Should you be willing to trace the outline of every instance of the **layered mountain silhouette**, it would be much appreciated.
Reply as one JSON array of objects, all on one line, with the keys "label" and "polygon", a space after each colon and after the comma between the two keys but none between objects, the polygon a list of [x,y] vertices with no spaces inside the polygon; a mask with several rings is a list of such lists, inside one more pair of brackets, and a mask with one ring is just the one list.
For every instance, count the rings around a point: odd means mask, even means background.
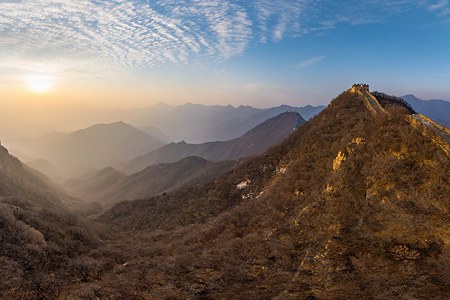
[{"label": "layered mountain silhouette", "polygon": [[117,183],[125,179],[127,175],[111,167],[107,167],[107,168],[97,171],[91,173],[83,174],[77,177],[68,179],[63,185],[63,187],[84,199],[88,199],[92,200],[96,195],[113,186]]},{"label": "layered mountain silhouette", "polygon": [[24,164],[17,158],[9,154],[7,149],[0,145],[0,202],[9,203],[12,205],[21,206],[29,208],[64,210],[68,210],[82,204],[82,201],[74,197],[70,196],[61,188],[53,183],[45,176]]},{"label": "layered mountain silhouette", "polygon": [[[230,105],[226,106],[216,105],[209,106],[205,105],[189,103],[175,107],[161,103],[145,109],[138,109],[130,111],[116,111],[108,112],[96,117],[106,121],[111,119],[115,120],[119,119],[143,129],[151,127],[158,128],[168,140],[173,141],[185,140],[189,143],[202,143],[212,141],[225,141],[237,138],[261,123],[284,112],[293,111],[298,112],[306,121],[324,109],[324,106],[317,106],[293,107],[286,105],[275,107],[262,109],[249,106],[241,106],[235,107]],[[154,130],[150,128],[149,132],[154,133]]]},{"label": "layered mountain silhouette", "polygon": [[[28,145],[24,145],[26,152],[34,157],[48,161],[52,165],[59,169],[62,176],[65,176],[76,169],[91,168],[101,169],[110,166],[116,165],[128,158],[144,154],[163,145],[160,141],[128,124],[121,122],[106,124],[99,124],[70,133],[55,133],[47,135],[34,141],[28,141]],[[45,172],[46,168],[41,163],[39,166],[41,171]],[[36,165],[35,161],[31,164]]]},{"label": "layered mountain silhouette", "polygon": [[243,135],[239,138],[227,141],[222,141],[210,142],[199,144],[189,144],[185,142],[173,143],[169,144],[140,157],[135,158],[122,166],[121,169],[128,173],[138,172],[147,166],[162,163],[174,162],[189,156],[198,156],[210,161],[233,160],[237,160],[241,158],[261,154],[271,146],[278,144],[285,138],[291,134],[294,130],[305,122],[303,118],[296,112],[285,112],[275,117],[271,118],[260,124]]},{"label": "layered mountain silhouette", "polygon": [[232,161],[210,162],[198,157],[188,157],[174,163],[160,164],[148,167],[137,173],[128,176],[110,167],[96,173],[83,179],[75,180],[68,180],[63,186],[78,196],[91,201],[96,201],[107,207],[119,201],[144,198],[179,188],[185,186],[192,186],[207,182],[223,174],[231,169],[237,163]]},{"label": "layered mountain silhouette", "polygon": [[430,118],[444,126],[448,128],[450,127],[450,102],[442,100],[423,100],[418,98],[413,95],[408,95],[401,97],[405,100],[418,112]]},{"label": "layered mountain silhouette", "polygon": [[145,270],[145,286],[140,280],[118,284],[113,289],[106,282],[97,282],[97,288],[103,287],[109,294],[140,291],[140,296],[149,295],[154,298],[253,299],[394,299],[402,298],[427,299],[450,297],[449,283],[450,253],[449,240],[450,148],[446,139],[450,133],[423,115],[419,115],[403,101],[381,94],[371,94],[366,86],[358,85],[336,97],[323,112],[291,134],[289,138],[262,156],[251,160],[206,185],[184,189],[142,200],[118,203],[99,219],[106,224],[148,236],[149,242],[141,247],[142,255],[127,262],[131,267],[124,267],[109,280],[124,272],[130,276],[138,270]]}]

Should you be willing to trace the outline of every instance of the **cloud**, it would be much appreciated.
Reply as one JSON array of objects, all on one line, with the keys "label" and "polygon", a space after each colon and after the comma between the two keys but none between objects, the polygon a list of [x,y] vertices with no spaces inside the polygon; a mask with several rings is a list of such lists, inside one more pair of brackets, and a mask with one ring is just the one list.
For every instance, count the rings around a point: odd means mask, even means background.
[{"label": "cloud", "polygon": [[441,0],[437,1],[426,1],[426,3],[425,4],[428,10],[428,11],[436,13],[441,17],[445,17],[450,15],[450,1],[448,0]]},{"label": "cloud", "polygon": [[446,8],[449,3],[449,1],[447,0],[441,0],[436,2],[430,3],[428,4],[428,8],[430,11],[434,11],[439,10],[445,8]]},{"label": "cloud", "polygon": [[256,17],[256,24],[259,31],[258,33],[260,42],[265,43],[271,41],[280,42],[286,34],[298,34],[300,31],[300,26],[302,7],[306,6],[306,1],[298,0],[255,0],[254,2]]},{"label": "cloud", "polygon": [[131,70],[145,66],[153,66],[169,62],[181,63],[201,58],[226,59],[244,53],[252,36],[251,22],[244,7],[229,2],[217,0],[199,1],[136,1],[42,0],[38,1],[24,0],[22,1],[0,1],[0,58],[20,57],[27,61],[69,59],[100,64],[106,68]]},{"label": "cloud", "polygon": [[414,0],[366,0],[362,1],[300,0],[140,0],[0,0],[0,73],[10,61],[17,61],[24,66],[38,61],[64,72],[66,67],[61,66],[70,61],[70,69],[89,70],[93,73],[113,74],[117,72],[134,71],[166,64],[211,61],[225,61],[245,53],[249,47],[261,44],[279,42],[287,37],[296,37],[300,35],[332,29],[341,24],[359,24],[381,22],[391,16],[419,6],[442,16],[450,12],[448,1]]},{"label": "cloud", "polygon": [[243,54],[257,36],[259,41],[281,41],[285,36],[299,31],[302,0],[257,0],[245,3],[239,0],[158,0],[154,1],[132,0],[80,0],[76,1],[62,0],[33,0],[9,1],[1,0],[0,8],[0,59],[15,59],[22,58],[25,63],[36,60],[51,61],[70,59],[90,65],[97,64],[106,69],[115,70],[132,70],[169,63],[185,63],[193,61],[209,59],[215,61],[226,60]]},{"label": "cloud", "polygon": [[307,60],[295,66],[296,69],[303,69],[317,64],[326,58],[323,56],[318,56]]}]

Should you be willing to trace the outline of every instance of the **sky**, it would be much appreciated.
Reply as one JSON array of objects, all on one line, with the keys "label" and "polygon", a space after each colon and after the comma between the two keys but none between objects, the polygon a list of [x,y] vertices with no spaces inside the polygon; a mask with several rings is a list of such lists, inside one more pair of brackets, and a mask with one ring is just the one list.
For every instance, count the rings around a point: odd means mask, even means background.
[{"label": "sky", "polygon": [[[357,82],[369,83],[373,89],[396,95],[413,94],[425,99],[438,98],[450,101],[450,0],[315,0],[55,0],[0,0],[0,92],[1,110],[12,119],[17,120],[17,114],[48,119],[58,114],[61,119],[68,115],[89,110],[131,109],[163,102],[176,105],[188,102],[211,104],[251,105],[258,107],[268,107],[282,104],[301,105],[327,104],[333,97]],[[7,129],[10,121],[4,117],[0,125]],[[31,125],[25,122],[21,126]]]}]

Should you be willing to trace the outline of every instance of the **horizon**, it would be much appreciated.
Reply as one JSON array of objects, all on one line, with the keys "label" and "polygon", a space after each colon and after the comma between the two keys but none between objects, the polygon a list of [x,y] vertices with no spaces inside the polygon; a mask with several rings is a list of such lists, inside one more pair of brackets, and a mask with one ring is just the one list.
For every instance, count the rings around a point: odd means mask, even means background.
[{"label": "horizon", "polygon": [[[286,104],[291,106],[324,105],[356,82],[368,82],[374,90],[397,96],[413,94],[422,99],[450,99],[449,73],[450,65],[450,1],[342,1],[338,4],[328,0],[309,2],[301,0],[258,0],[247,2],[239,0],[190,2],[186,0],[156,1],[131,0],[125,1],[56,1],[6,0],[0,3],[0,81],[2,108],[1,135],[23,135],[30,131],[45,131],[66,127],[65,121],[102,111],[143,109],[161,102],[176,106],[188,103],[211,105],[240,105],[264,108]],[[67,127],[74,128],[86,124],[80,121]]]},{"label": "horizon", "polygon": [[[327,107],[330,102],[342,92],[348,89],[344,89],[340,91],[337,91],[335,95],[322,104],[314,104],[307,103],[303,105],[298,105],[286,103],[280,103],[273,106],[261,106],[248,104],[214,103],[186,102],[178,104],[171,104],[162,101],[155,103],[133,107],[103,109],[102,107],[94,107],[85,105],[73,106],[66,111],[60,109],[57,105],[54,111],[50,113],[56,123],[39,126],[43,124],[36,124],[36,119],[31,119],[30,124],[22,122],[16,124],[12,122],[6,117],[0,120],[1,129],[0,132],[5,142],[29,138],[34,139],[47,134],[56,132],[65,133],[73,132],[91,127],[98,124],[110,124],[119,122],[123,122],[139,129],[141,126],[124,121],[119,117],[114,117],[114,113],[126,113],[149,110],[162,105],[168,107],[175,108],[189,105],[211,107],[215,106],[226,107],[232,106],[235,110],[241,107],[249,107],[262,110],[277,107],[289,106],[293,108],[312,107]],[[441,101],[450,102],[450,100],[442,99],[424,99],[414,94],[396,95],[386,93],[393,96],[400,97],[412,96],[420,100],[429,101]],[[40,111],[41,115],[37,115],[37,119],[48,112],[45,108]],[[79,118],[82,116],[88,116],[88,118]],[[385,93],[381,90],[375,91]],[[107,119],[102,121],[102,117]],[[22,124],[21,127],[16,125]]]}]

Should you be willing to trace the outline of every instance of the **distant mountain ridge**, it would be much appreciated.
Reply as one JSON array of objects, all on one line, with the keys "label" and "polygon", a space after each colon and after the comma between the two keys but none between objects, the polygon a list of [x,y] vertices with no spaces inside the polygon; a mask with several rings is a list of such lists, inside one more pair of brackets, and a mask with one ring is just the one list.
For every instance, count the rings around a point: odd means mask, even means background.
[{"label": "distant mountain ridge", "polygon": [[261,154],[270,147],[279,143],[293,132],[293,130],[305,122],[298,112],[284,112],[275,117],[269,119],[249,131],[237,139],[226,141],[209,142],[200,144],[190,144],[183,141],[178,143],[173,143],[166,145],[143,156],[137,157],[124,164],[120,169],[129,174],[139,171],[148,166],[161,163],[167,163],[174,162],[189,156],[198,156],[210,161],[233,160],[237,160],[244,157]]},{"label": "distant mountain ridge", "polygon": [[150,166],[139,172],[128,176],[110,167],[102,170],[86,178],[78,180],[69,180],[64,185],[65,188],[79,196],[90,201],[96,201],[107,207],[119,201],[141,199],[182,187],[191,186],[207,182],[223,174],[232,168],[237,163],[233,161],[210,162],[198,157],[188,157],[176,162],[161,164]]},{"label": "distant mountain ridge", "polygon": [[66,189],[83,198],[88,200],[92,200],[96,198],[96,195],[102,192],[106,189],[109,188],[127,177],[125,174],[111,167],[107,167],[107,168],[100,170],[89,175],[78,178],[71,178],[66,181],[63,185]]},{"label": "distant mountain ridge", "polygon": [[74,170],[88,167],[99,169],[115,165],[129,158],[144,154],[153,149],[161,147],[163,143],[157,140],[148,134],[130,125],[123,122],[106,123],[98,124],[76,131],[68,133],[58,133],[46,135],[39,139],[33,140],[24,145],[28,154],[40,159],[44,159],[61,171],[62,176]]},{"label": "distant mountain ridge", "polygon": [[450,129],[450,103],[449,101],[433,99],[431,100],[424,100],[420,99],[413,95],[408,95],[400,97],[411,105],[413,109],[422,114],[430,118],[444,126]]},{"label": "distant mountain ridge", "polygon": [[309,105],[302,107],[294,107],[287,105],[282,105],[270,108],[257,108],[250,106],[239,106],[235,107],[231,105],[224,106],[218,105],[207,105],[188,103],[178,106],[172,106],[164,103],[160,103],[151,107],[126,111],[121,110],[104,113],[96,117],[105,121],[110,120],[122,120],[139,128],[153,127],[157,128],[170,140],[174,142],[184,140],[190,143],[202,143],[212,141],[225,141],[240,137],[246,132],[263,122],[284,112],[292,111],[297,112],[306,120],[310,119],[324,109],[324,106],[313,106]]}]

